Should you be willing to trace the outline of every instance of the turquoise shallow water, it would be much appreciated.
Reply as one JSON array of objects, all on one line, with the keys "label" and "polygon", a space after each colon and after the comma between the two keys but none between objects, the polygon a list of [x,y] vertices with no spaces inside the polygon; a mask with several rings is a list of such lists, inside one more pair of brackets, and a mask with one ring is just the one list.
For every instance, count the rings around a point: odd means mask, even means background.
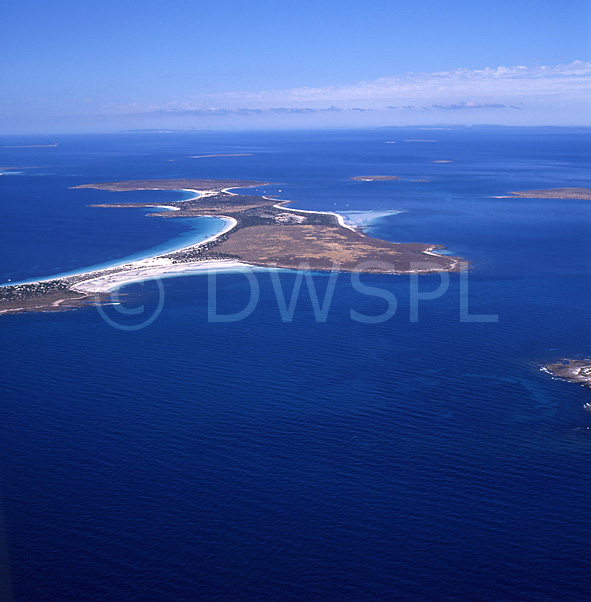
[{"label": "turquoise shallow water", "polygon": [[[191,230],[185,230],[174,238],[165,242],[127,256],[114,259],[110,261],[84,267],[74,271],[62,272],[45,277],[47,279],[70,276],[90,271],[110,268],[127,263],[146,259],[158,255],[169,253],[200,242],[222,231],[225,225],[225,220],[212,217],[202,217],[198,218],[187,218],[175,220],[182,224],[183,229],[189,226]],[[27,280],[6,282],[1,284],[19,284],[45,279],[36,277]],[[153,213],[159,210],[151,208],[149,212]],[[175,218],[166,218],[170,220]]]},{"label": "turquoise shallow water", "polygon": [[[265,134],[213,134],[64,138],[57,149],[30,149],[2,158],[2,165],[44,165],[46,174],[1,177],[3,274],[34,275],[81,267],[146,250],[190,231],[181,221],[145,217],[141,211],[89,209],[101,193],[67,188],[80,183],[150,177],[243,177],[278,183],[261,189],[309,209],[371,212],[403,211],[371,222],[369,233],[389,240],[440,243],[473,262],[467,283],[453,274],[446,287],[439,276],[361,276],[362,289],[347,275],[311,275],[321,304],[331,286],[335,287],[323,322],[304,282],[291,321],[283,321],[278,285],[288,302],[298,274],[257,272],[252,281],[242,274],[201,275],[133,285],[122,307],[88,308],[76,312],[4,316],[0,322],[3,375],[0,429],[0,481],[15,600],[385,601],[536,601],[589,599],[587,549],[591,415],[583,409],[590,391],[552,378],[539,368],[556,357],[591,357],[588,317],[591,300],[591,209],[586,201],[493,199],[514,189],[590,185],[588,131],[476,128],[433,132],[401,130]],[[399,182],[352,182],[349,176],[384,173],[401,176]],[[190,155],[252,151],[253,156],[190,160]],[[252,309],[241,321],[212,321],[212,293],[218,317]],[[464,321],[462,298],[471,315],[497,315],[498,321]],[[396,311],[385,320],[361,321],[353,316],[383,317],[395,298]],[[404,145],[404,140],[437,136],[439,143]],[[143,200],[147,196],[132,192],[107,199]]]}]

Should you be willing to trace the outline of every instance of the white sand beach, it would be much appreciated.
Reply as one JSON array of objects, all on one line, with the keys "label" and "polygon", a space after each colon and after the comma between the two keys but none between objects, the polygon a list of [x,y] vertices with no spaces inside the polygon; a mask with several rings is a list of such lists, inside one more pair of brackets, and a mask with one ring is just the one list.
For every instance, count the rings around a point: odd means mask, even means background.
[{"label": "white sand beach", "polygon": [[[137,261],[112,265],[107,268],[102,268],[94,270],[82,271],[73,275],[53,276],[23,283],[7,283],[7,285],[22,284],[35,284],[52,281],[61,278],[82,277],[91,276],[96,273],[97,278],[87,279],[71,285],[71,288],[80,292],[85,291],[84,285],[88,282],[100,281],[102,287],[105,281],[103,279],[108,277],[119,278],[124,277],[130,281],[136,280],[148,279],[143,277],[143,271],[148,270],[165,269],[169,270],[171,266],[175,266],[173,272],[179,271],[177,267],[189,264],[173,264],[171,260],[160,254]],[[228,216],[217,216],[211,216],[225,221],[225,226],[215,234],[197,243],[182,247],[173,252],[186,250],[203,245],[216,239],[233,229],[238,222],[233,218]],[[108,275],[100,275],[106,271],[110,271],[118,268],[122,271]],[[196,271],[192,269],[189,271]]]},{"label": "white sand beach", "polygon": [[118,273],[101,276],[72,285],[72,289],[82,293],[105,293],[129,284],[170,277],[206,272],[237,272],[256,269],[263,269],[235,260],[216,260],[175,264],[168,260],[154,260],[152,264],[141,268],[123,271]]}]

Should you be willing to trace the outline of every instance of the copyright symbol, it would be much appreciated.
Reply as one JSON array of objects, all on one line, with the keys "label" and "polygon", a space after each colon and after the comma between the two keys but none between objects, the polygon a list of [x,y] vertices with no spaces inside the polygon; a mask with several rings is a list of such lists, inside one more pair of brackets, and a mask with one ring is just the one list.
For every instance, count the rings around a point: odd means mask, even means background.
[{"label": "copyright symbol", "polygon": [[[140,283],[143,287],[146,282],[152,281],[156,283],[158,291],[158,300],[155,308],[151,309],[142,304],[134,307],[126,307],[120,299],[120,290],[127,284],[122,284],[109,291],[109,297],[107,301],[97,293],[94,294],[95,304],[99,313],[106,323],[117,329],[127,331],[136,331],[144,328],[150,325],[161,313],[164,303],[164,288],[160,278],[154,278],[147,281],[143,281]],[[114,309],[119,315],[107,315],[106,306]],[[134,322],[135,317],[144,317],[141,322]]]}]

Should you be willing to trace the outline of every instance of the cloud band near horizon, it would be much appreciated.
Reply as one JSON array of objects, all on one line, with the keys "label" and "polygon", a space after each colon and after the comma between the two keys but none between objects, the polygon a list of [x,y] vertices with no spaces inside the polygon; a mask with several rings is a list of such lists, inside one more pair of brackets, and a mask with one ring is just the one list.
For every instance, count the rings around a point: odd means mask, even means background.
[{"label": "cloud band near horizon", "polygon": [[187,99],[175,99],[159,105],[142,106],[138,103],[117,108],[114,113],[192,116],[200,117],[233,115],[246,116],[267,114],[286,115],[308,114],[319,112],[355,112],[394,110],[448,110],[459,111],[469,109],[471,113],[480,110],[521,109],[530,105],[562,106],[566,103],[585,104],[591,97],[591,62],[575,61],[569,64],[553,66],[520,66],[488,68],[477,70],[458,69],[433,73],[410,73],[404,76],[383,77],[373,81],[349,85],[314,88],[305,87],[279,90],[233,92],[222,94],[197,95]]}]

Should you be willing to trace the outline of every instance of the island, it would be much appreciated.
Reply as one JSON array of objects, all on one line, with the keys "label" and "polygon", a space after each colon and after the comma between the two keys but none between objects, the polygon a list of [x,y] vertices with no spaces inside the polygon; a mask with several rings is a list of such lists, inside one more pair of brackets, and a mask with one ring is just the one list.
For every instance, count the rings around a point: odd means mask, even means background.
[{"label": "island", "polygon": [[566,199],[587,200],[591,200],[591,188],[575,187],[571,187],[567,188],[558,188],[520,191],[509,193],[513,196],[497,197],[498,198],[527,198],[532,199],[536,198],[543,199]]},{"label": "island", "polygon": [[400,180],[401,178],[397,176],[385,175],[375,175],[371,176],[355,176],[348,178],[355,181],[362,181],[366,182],[375,181],[385,181]]},{"label": "island", "polygon": [[17,145],[3,146],[2,148],[14,149],[15,148],[53,148],[58,146],[57,142],[50,144],[27,145]]},{"label": "island", "polygon": [[3,167],[0,167],[0,171],[9,170],[22,170],[33,169],[37,169],[40,167],[29,167],[13,166],[9,167],[5,166],[1,166]]},{"label": "island", "polygon": [[574,383],[578,383],[591,388],[591,359],[580,360],[566,359],[561,359],[554,363],[546,365],[543,369],[554,376],[565,379]]},{"label": "island", "polygon": [[187,200],[152,203],[127,203],[123,202],[93,205],[102,208],[159,208],[168,210],[148,214],[162,219],[185,217],[213,216],[224,220],[225,227],[212,237],[176,251],[99,270],[19,284],[0,286],[0,313],[62,310],[102,301],[110,291],[128,283],[175,274],[209,270],[223,270],[249,267],[399,274],[458,271],[467,265],[461,258],[438,254],[441,244],[395,243],[369,237],[346,223],[341,215],[335,213],[293,209],[285,206],[294,202],[251,194],[240,194],[231,191],[270,184],[264,182],[236,180],[163,179],[97,183],[76,186],[114,192],[149,190],[191,191],[197,195]]},{"label": "island", "polygon": [[223,157],[237,157],[252,156],[252,153],[228,153],[226,154],[211,154],[203,155],[191,156],[190,158],[196,159],[200,158]]}]

